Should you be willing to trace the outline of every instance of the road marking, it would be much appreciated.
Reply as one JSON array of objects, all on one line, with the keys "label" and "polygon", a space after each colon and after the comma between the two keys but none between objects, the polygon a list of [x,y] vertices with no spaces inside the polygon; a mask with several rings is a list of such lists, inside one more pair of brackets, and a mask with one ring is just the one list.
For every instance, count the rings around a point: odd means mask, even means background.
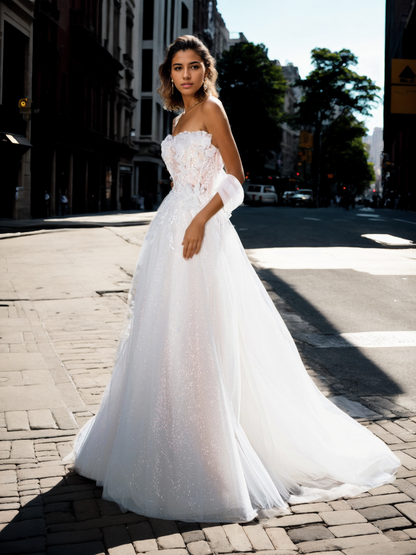
[{"label": "road marking", "polygon": [[310,217],[304,217],[305,220],[320,221],[321,221],[321,219]]},{"label": "road marking", "polygon": [[236,231],[244,231],[248,230],[248,228],[240,228]]},{"label": "road marking", "polygon": [[416,347],[416,331],[396,331],[394,332],[383,331],[379,332],[342,333],[338,335],[326,335],[313,333],[309,334],[302,334],[301,339],[307,343],[317,348],[333,348],[356,347],[374,348],[387,347]]},{"label": "road marking", "polygon": [[371,213],[366,213],[362,214],[356,214],[356,216],[360,217],[375,218],[373,219],[378,218],[379,218],[379,216]]},{"label": "road marking", "polygon": [[364,234],[360,236],[369,239],[375,242],[383,245],[392,246],[413,246],[412,240],[405,239],[387,234]]},{"label": "road marking", "polygon": [[416,225],[416,222],[409,221],[401,219],[392,219],[395,221],[407,223],[414,225]]}]

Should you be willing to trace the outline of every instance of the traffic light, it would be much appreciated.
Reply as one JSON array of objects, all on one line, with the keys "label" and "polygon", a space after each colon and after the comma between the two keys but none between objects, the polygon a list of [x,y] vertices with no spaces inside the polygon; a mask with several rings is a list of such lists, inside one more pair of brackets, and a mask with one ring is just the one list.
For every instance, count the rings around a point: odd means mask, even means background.
[{"label": "traffic light", "polygon": [[31,110],[32,100],[27,98],[23,98],[19,99],[18,104],[19,112],[24,115],[23,116],[26,120],[30,120]]}]

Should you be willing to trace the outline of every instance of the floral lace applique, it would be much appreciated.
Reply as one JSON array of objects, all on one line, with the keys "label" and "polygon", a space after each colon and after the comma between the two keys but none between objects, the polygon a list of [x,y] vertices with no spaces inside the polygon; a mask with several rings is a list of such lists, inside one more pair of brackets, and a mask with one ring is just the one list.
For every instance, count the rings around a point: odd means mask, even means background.
[{"label": "floral lace applique", "polygon": [[211,135],[204,131],[188,132],[185,131],[175,136],[168,135],[162,143],[162,156],[173,179],[174,184],[173,190],[178,192],[187,193],[193,196],[206,195],[212,195],[215,179],[223,166],[223,162],[220,154],[217,148],[212,145]]}]

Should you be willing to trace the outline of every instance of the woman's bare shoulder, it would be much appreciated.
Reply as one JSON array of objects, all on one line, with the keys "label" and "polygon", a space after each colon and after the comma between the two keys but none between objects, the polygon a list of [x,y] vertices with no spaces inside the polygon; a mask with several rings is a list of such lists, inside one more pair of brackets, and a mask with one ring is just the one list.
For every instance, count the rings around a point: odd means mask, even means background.
[{"label": "woman's bare shoulder", "polygon": [[226,115],[222,102],[217,98],[211,96],[206,98],[201,107],[202,109],[202,113],[204,118],[213,119],[224,119]]}]

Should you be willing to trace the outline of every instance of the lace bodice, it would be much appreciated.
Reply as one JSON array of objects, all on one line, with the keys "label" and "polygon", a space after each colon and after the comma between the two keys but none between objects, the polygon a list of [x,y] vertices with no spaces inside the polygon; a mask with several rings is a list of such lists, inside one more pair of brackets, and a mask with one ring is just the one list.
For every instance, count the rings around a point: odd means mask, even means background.
[{"label": "lace bodice", "polygon": [[210,134],[204,131],[188,132],[184,131],[175,136],[168,135],[162,143],[162,157],[169,171],[173,181],[173,190],[186,196],[210,198],[215,194],[214,185],[215,181],[223,167],[223,162],[219,151],[212,143]]}]

